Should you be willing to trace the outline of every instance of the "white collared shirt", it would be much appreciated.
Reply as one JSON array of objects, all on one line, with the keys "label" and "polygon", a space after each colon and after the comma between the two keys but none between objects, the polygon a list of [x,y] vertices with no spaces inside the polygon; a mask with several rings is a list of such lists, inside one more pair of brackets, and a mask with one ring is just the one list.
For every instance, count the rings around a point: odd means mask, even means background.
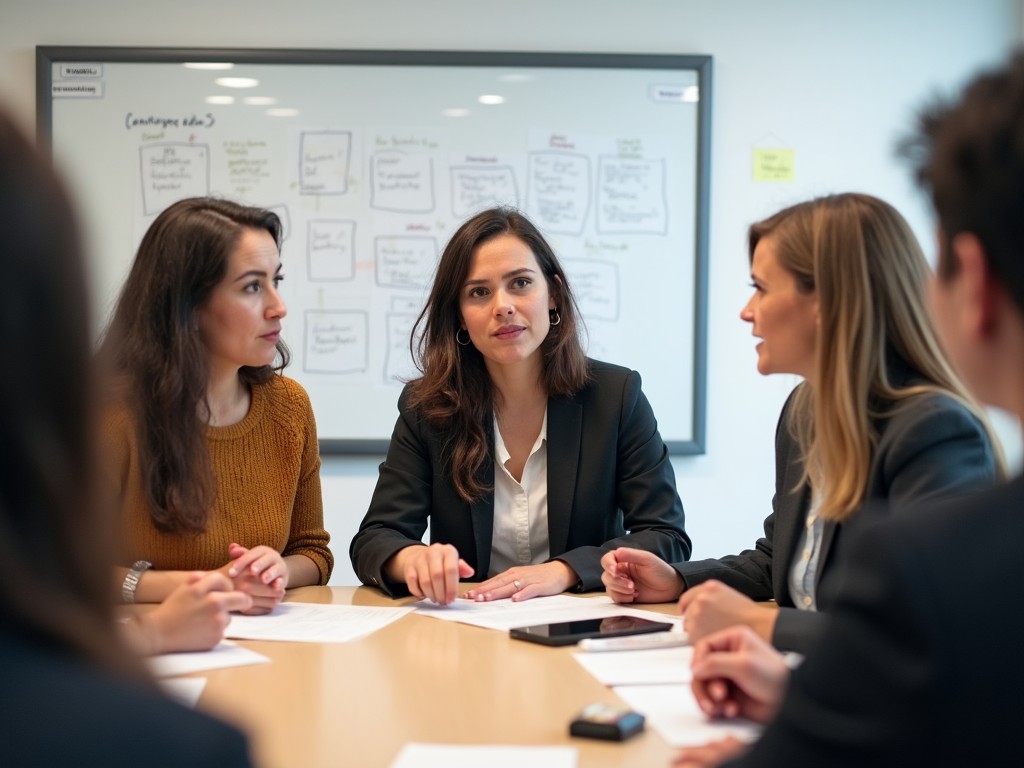
[{"label": "white collared shirt", "polygon": [[514,566],[542,563],[549,559],[548,505],[547,482],[547,411],[545,410],[542,426],[525,464],[521,483],[512,476],[505,465],[510,459],[495,417],[494,425],[495,471],[493,528],[489,578]]}]

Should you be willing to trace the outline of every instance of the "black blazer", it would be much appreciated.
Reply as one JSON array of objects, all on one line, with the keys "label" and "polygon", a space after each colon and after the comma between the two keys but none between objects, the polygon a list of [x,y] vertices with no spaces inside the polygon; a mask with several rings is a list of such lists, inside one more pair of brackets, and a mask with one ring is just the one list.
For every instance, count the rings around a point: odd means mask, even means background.
[{"label": "black blazer", "polygon": [[157,691],[117,679],[51,646],[38,637],[27,638],[0,626],[0,712],[3,718],[3,738],[0,742],[0,764],[7,766],[124,766],[152,768],[245,768],[251,765],[245,737],[236,729],[167,699]]},{"label": "black blazer", "polygon": [[[879,439],[871,462],[864,502],[889,501],[894,505],[957,495],[989,487],[996,479],[995,457],[985,429],[970,411],[951,397],[939,394],[924,394],[910,398],[875,423]],[[800,482],[804,471],[803,458],[788,426],[794,395],[789,396],[776,430],[776,488],[771,513],[764,522],[764,536],[756,542],[754,549],[721,558],[674,564],[688,588],[714,578],[757,600],[776,599],[780,609],[772,640],[778,648],[804,652],[819,639],[824,627],[821,613],[796,610],[789,588],[789,571],[796,557],[810,502],[810,489]],[[850,525],[857,525],[858,512],[843,523],[825,522],[816,578],[817,611],[828,612],[835,603],[840,584],[833,566]]]},{"label": "black blazer", "polygon": [[1021,764],[1020,731],[1024,716],[1021,694],[1024,689],[1024,581],[1020,574],[1019,551],[1024,535],[1024,480],[1020,479],[967,499],[905,511],[870,525],[862,525],[845,552],[840,568],[843,589],[829,615],[822,641],[792,675],[780,712],[739,766],[872,766],[1004,766]]},{"label": "black blazer", "polygon": [[[692,545],[684,529],[684,512],[676,489],[673,470],[649,403],[642,392],[640,375],[629,369],[589,360],[591,380],[582,391],[570,397],[553,397],[548,402],[547,429],[549,542],[551,558],[566,562],[580,578],[579,591],[602,589],[600,556],[620,545],[646,549],[669,561],[688,559]],[[485,578],[489,568],[493,527],[493,492],[469,504],[455,493],[443,452],[450,431],[426,423],[407,406],[405,391],[399,401],[399,415],[368,511],[349,547],[354,570],[363,583],[379,586],[392,596],[407,594],[406,585],[385,581],[383,564],[400,549],[421,541],[430,519],[430,541],[452,544],[475,571],[477,579]],[[493,486],[493,464],[487,466],[485,482]],[[489,419],[488,434],[494,433]]]}]

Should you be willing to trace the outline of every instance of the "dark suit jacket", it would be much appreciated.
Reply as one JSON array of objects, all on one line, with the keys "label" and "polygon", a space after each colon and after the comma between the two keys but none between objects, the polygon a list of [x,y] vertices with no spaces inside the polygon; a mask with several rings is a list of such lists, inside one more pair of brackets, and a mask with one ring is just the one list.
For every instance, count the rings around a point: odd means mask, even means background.
[{"label": "dark suit jacket", "polygon": [[0,711],[4,735],[0,743],[0,764],[7,766],[124,766],[154,768],[243,768],[251,765],[244,736],[234,728],[174,703],[152,689],[118,680],[58,650],[47,647],[43,640],[24,638],[0,627]]},{"label": "dark suit jacket", "polygon": [[[548,523],[551,558],[566,562],[580,578],[579,591],[602,589],[600,558],[605,551],[624,545],[648,550],[669,561],[688,559],[691,547],[669,457],[637,373],[621,367],[590,360],[591,382],[575,396],[550,398],[547,417]],[[493,524],[493,492],[469,504],[455,493],[443,452],[449,431],[429,424],[407,407],[405,392],[399,402],[400,413],[369,508],[349,548],[354,570],[363,583],[380,586],[390,595],[408,594],[405,585],[385,582],[383,564],[400,549],[422,540],[429,518],[431,541],[453,544],[482,580],[489,570]],[[485,482],[493,486],[493,464],[487,466]]]},{"label": "dark suit jacket", "polygon": [[[996,479],[995,461],[989,440],[980,422],[962,405],[947,395],[929,394],[911,397],[885,417],[877,419],[878,441],[870,467],[864,503],[882,500],[897,504],[956,495],[989,487]],[[773,512],[764,521],[764,537],[757,541],[754,548],[733,556],[674,564],[688,588],[714,578],[757,600],[776,599],[780,609],[772,640],[778,648],[804,652],[815,644],[824,628],[822,614],[797,610],[789,589],[789,574],[804,527],[811,497],[808,487],[800,483],[804,468],[802,457],[788,426],[793,394],[783,409],[776,432],[776,491],[772,501]],[[834,604],[840,587],[833,564],[850,526],[856,524],[858,512],[841,524],[826,521],[816,576],[816,600],[818,611],[828,612]]]},{"label": "dark suit jacket", "polygon": [[1003,766],[1023,764],[1019,733],[1024,720],[1024,612],[1024,580],[1020,575],[1019,546],[1024,536],[1024,479],[969,498],[899,513],[856,532],[841,563],[843,589],[830,613],[822,642],[793,674],[779,714],[750,753],[736,766],[872,766]]}]

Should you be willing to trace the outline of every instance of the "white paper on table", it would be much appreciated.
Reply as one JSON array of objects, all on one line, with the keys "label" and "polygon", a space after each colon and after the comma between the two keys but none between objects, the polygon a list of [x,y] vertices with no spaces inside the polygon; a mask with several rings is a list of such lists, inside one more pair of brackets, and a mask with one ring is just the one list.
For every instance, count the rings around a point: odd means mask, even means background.
[{"label": "white paper on table", "polygon": [[744,741],[754,741],[760,734],[762,727],[750,721],[741,719],[709,719],[699,708],[689,685],[648,685],[644,686],[618,686],[613,689],[631,708],[645,715],[648,725],[658,732],[670,746],[677,747],[700,745],[731,736]]},{"label": "white paper on table", "polygon": [[158,685],[166,695],[187,707],[195,709],[206,683],[205,678],[175,678],[159,680]]},{"label": "white paper on table", "polygon": [[453,745],[414,743],[407,743],[392,763],[390,768],[478,768],[483,765],[492,768],[521,768],[525,765],[535,768],[574,768],[577,764],[577,749],[570,747],[545,746],[479,745]]},{"label": "white paper on table", "polygon": [[278,604],[271,613],[258,616],[232,615],[231,621],[225,633],[227,637],[242,639],[299,642],[347,642],[361,638],[388,625],[411,611],[411,607],[396,608],[288,602]]},{"label": "white paper on table", "polygon": [[692,646],[632,651],[621,651],[594,653],[573,653],[574,657],[589,673],[605,686],[661,684],[688,684],[692,677],[690,668],[693,651]]},{"label": "white paper on table", "polygon": [[423,600],[414,605],[417,614],[498,630],[509,630],[516,627],[625,615],[651,619],[676,624],[682,622],[679,617],[629,607],[614,603],[609,597],[583,598],[564,595],[556,595],[520,601],[506,599],[484,602],[462,599],[458,599],[450,605],[442,606]]},{"label": "white paper on table", "polygon": [[171,653],[150,657],[147,662],[152,673],[158,677],[180,675],[213,669],[248,665],[270,662],[268,657],[226,641],[223,641],[209,651]]}]

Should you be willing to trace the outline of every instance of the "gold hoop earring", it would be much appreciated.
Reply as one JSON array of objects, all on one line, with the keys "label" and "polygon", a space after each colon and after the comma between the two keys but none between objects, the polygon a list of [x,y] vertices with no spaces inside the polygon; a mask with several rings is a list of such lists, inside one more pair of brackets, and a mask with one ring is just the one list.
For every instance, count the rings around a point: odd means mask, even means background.
[{"label": "gold hoop earring", "polygon": [[561,323],[561,318],[559,313],[557,309],[552,309],[554,310],[549,310],[549,321],[551,326],[557,326]]},{"label": "gold hoop earring", "polygon": [[[460,328],[457,332],[455,337],[457,342],[460,346],[469,346],[471,343],[471,339],[468,333],[468,330],[464,328]],[[460,335],[462,332],[466,332],[466,341],[461,341]]]}]

